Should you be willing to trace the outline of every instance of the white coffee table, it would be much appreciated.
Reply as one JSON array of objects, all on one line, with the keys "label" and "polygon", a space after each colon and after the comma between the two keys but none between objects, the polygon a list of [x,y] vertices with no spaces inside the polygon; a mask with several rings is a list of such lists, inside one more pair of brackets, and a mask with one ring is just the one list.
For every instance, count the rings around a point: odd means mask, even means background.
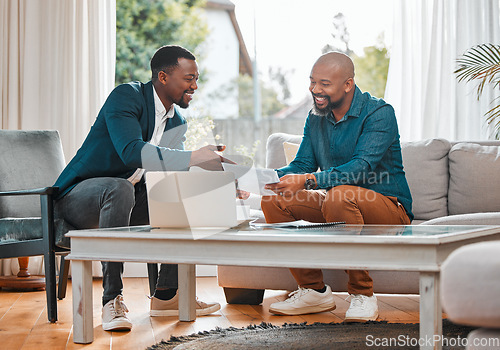
[{"label": "white coffee table", "polygon": [[66,258],[72,260],[73,316],[73,338],[75,343],[91,343],[93,338],[92,274],[91,261],[104,261],[174,263],[179,264],[179,295],[180,303],[179,318],[182,322],[195,320],[195,264],[215,265],[266,266],[314,268],[419,271],[420,275],[420,330],[421,348],[441,349],[441,342],[430,344],[427,340],[442,336],[442,324],[440,294],[440,266],[449,254],[460,246],[481,241],[500,239],[500,226],[423,226],[346,225],[322,230],[310,230],[256,229],[249,227],[228,230],[218,229],[153,229],[149,226],[71,231],[67,234],[71,239],[71,254]]}]

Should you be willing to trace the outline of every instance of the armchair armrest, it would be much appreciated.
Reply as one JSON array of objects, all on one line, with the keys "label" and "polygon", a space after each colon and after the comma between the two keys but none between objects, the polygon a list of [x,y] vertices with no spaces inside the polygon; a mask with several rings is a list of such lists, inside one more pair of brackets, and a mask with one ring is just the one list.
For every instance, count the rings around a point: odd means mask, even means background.
[{"label": "armchair armrest", "polygon": [[8,196],[29,195],[56,195],[58,192],[59,188],[57,187],[47,187],[43,188],[34,189],[26,190],[19,190],[0,192],[0,196]]}]

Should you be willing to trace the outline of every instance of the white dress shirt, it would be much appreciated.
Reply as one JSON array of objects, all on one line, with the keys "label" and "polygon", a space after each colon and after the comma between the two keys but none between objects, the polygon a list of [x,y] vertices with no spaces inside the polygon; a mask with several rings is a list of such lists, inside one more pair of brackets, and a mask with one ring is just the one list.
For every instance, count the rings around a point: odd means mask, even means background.
[{"label": "white dress shirt", "polygon": [[[174,105],[171,106],[168,112],[157,94],[156,90],[153,85],[154,102],[155,108],[155,127],[152,136],[151,140],[149,140],[149,143],[155,146],[159,145],[166,125],[167,119],[174,117]],[[130,181],[134,185],[140,181],[145,171],[144,169],[139,168],[126,180]]]}]

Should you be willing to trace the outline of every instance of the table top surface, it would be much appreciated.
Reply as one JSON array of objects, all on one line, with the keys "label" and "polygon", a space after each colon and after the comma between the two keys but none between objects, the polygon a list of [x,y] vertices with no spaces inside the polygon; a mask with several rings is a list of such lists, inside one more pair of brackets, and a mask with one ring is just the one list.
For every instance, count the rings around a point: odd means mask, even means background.
[{"label": "table top surface", "polygon": [[237,241],[292,241],[309,242],[365,242],[369,243],[386,242],[415,243],[432,243],[436,244],[457,241],[500,233],[500,226],[484,225],[342,225],[329,227],[300,229],[253,227],[247,223],[235,228],[198,228],[176,229],[154,228],[150,226],[136,226],[100,229],[78,230],[71,231],[66,235],[73,239],[78,238],[97,238],[101,237],[116,238],[133,238],[179,240],[214,240]]}]

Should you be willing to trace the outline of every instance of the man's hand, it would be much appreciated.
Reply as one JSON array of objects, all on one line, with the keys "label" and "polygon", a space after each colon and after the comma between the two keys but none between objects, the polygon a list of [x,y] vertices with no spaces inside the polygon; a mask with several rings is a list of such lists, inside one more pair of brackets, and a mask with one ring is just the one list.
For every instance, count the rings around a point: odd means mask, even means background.
[{"label": "man's hand", "polygon": [[190,161],[189,166],[197,166],[202,168],[206,170],[217,171],[223,171],[222,163],[223,162],[234,164],[235,163],[227,159],[216,153],[217,150],[223,149],[221,145],[217,146],[213,145],[207,145],[197,150],[192,152]]},{"label": "man's hand", "polygon": [[236,196],[238,199],[242,199],[245,200],[249,198],[250,197],[250,193],[246,191],[240,190],[238,187],[238,179],[235,180],[236,190]]},{"label": "man's hand", "polygon": [[238,199],[242,199],[245,200],[249,198],[250,197],[250,193],[249,192],[237,189],[236,192],[236,196]]},{"label": "man's hand", "polygon": [[264,188],[271,190],[277,194],[283,196],[291,196],[297,192],[304,189],[304,185],[307,178],[307,174],[290,174],[282,177],[278,183],[272,184],[267,184]]}]

